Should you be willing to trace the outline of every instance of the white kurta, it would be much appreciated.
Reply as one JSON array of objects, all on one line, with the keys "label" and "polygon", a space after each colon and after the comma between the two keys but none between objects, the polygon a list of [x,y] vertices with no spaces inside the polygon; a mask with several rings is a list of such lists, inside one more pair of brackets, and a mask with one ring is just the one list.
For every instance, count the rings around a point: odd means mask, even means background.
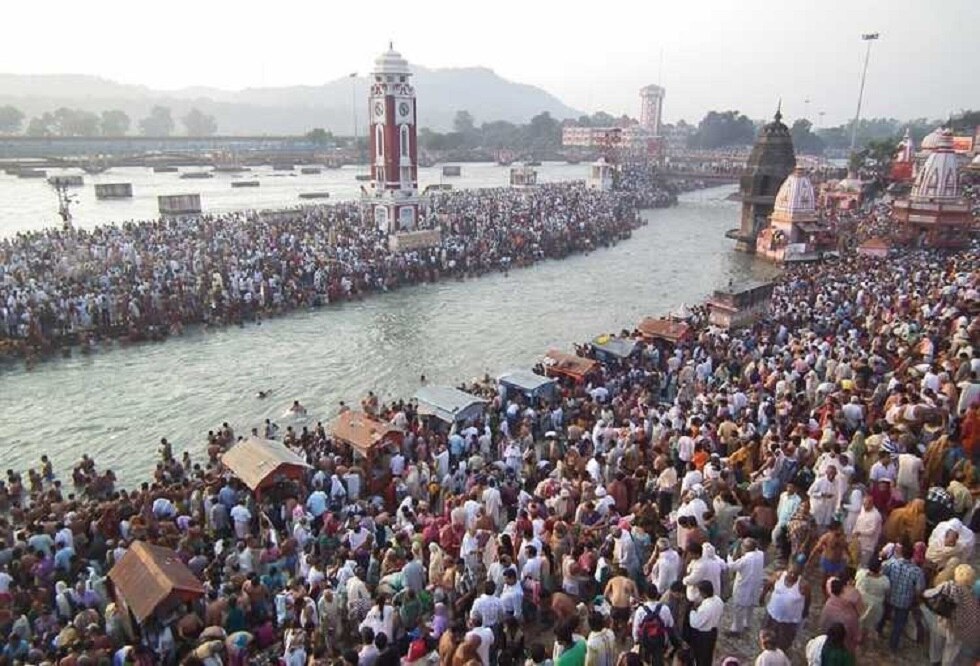
[{"label": "white kurta", "polygon": [[830,522],[839,502],[838,489],[837,484],[828,480],[824,475],[814,481],[808,491],[811,502],[811,512],[817,525],[825,528]]},{"label": "white kurta", "polygon": [[735,605],[746,607],[753,607],[758,604],[764,582],[765,555],[763,551],[756,550],[743,554],[738,560],[728,559],[728,568],[736,573],[731,600]]}]

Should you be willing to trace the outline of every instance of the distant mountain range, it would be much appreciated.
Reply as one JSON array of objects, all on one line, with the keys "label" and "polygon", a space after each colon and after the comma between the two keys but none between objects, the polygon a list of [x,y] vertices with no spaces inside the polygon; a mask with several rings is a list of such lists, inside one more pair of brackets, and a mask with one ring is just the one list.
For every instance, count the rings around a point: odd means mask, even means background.
[{"label": "distant mountain range", "polygon": [[[86,75],[20,75],[0,73],[0,106],[10,104],[20,109],[28,118],[65,106],[95,112],[120,108],[132,119],[131,133],[154,105],[170,106],[180,132],[179,118],[195,107],[216,118],[220,135],[257,135],[302,134],[314,127],[322,127],[339,135],[350,135],[353,129],[352,94],[358,105],[357,123],[362,134],[367,118],[368,77],[340,78],[318,86],[298,86],[271,88],[251,88],[235,91],[196,87],[172,91],[155,90],[144,86],[123,84],[99,77]],[[557,119],[576,118],[583,114],[541,88],[504,79],[486,67],[433,69],[413,66],[413,80],[419,100],[419,125],[438,131],[450,131],[456,111],[467,109],[478,123],[501,120],[522,123],[545,110]]]}]

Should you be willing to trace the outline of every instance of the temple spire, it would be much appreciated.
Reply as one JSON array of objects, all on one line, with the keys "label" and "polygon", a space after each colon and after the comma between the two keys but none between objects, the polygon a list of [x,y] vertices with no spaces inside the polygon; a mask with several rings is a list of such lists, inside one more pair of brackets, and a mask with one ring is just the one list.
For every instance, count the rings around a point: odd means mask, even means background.
[{"label": "temple spire", "polygon": [[778,100],[776,114],[775,112],[774,118],[777,123],[781,121],[782,117],[781,110],[781,96]]}]

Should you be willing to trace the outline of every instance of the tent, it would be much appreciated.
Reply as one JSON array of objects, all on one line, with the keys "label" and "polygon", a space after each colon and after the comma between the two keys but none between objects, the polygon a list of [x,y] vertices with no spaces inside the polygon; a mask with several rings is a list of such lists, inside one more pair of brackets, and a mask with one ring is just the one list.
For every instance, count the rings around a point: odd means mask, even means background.
[{"label": "tent", "polygon": [[586,358],[552,349],[547,352],[542,362],[548,376],[566,377],[577,382],[585,382],[588,376],[598,371],[599,365],[596,361]]},{"label": "tent", "polygon": [[591,344],[595,350],[597,359],[602,362],[608,363],[627,359],[635,354],[638,349],[638,342],[629,338],[623,338],[607,335],[603,335],[594,339]]},{"label": "tent", "polygon": [[140,624],[156,613],[162,615],[169,612],[180,603],[193,601],[206,593],[203,584],[184,564],[173,550],[135,540],[108,573],[116,602],[128,609]]},{"label": "tent", "polygon": [[637,328],[645,340],[661,339],[673,344],[689,339],[692,335],[692,329],[690,325],[684,322],[646,317],[640,323]]},{"label": "tent", "polygon": [[310,467],[303,458],[278,441],[251,437],[237,443],[221,456],[221,462],[253,492],[272,485],[284,478],[296,480],[301,478]]},{"label": "tent", "polygon": [[508,393],[513,390],[535,400],[540,397],[549,398],[555,394],[556,388],[556,380],[525,370],[516,370],[502,374],[498,378],[498,384],[506,389]]},{"label": "tent", "polygon": [[344,411],[330,423],[330,432],[334,439],[349,445],[360,455],[370,459],[376,450],[390,444],[400,446],[404,438],[403,431],[391,424],[362,412],[352,411]]},{"label": "tent", "polygon": [[451,387],[437,386],[425,386],[416,391],[415,398],[419,404],[419,414],[429,415],[447,423],[472,421],[481,416],[488,401],[473,395]]}]

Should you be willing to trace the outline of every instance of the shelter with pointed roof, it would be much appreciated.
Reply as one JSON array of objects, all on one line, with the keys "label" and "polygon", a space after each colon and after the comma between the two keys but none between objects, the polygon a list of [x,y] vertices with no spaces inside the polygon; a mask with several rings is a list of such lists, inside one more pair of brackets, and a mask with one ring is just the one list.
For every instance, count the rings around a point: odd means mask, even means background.
[{"label": "shelter with pointed roof", "polygon": [[740,180],[740,197],[742,204],[740,226],[735,236],[737,250],[749,253],[755,252],[758,234],[767,224],[768,217],[773,211],[777,194],[782,183],[794,170],[796,162],[792,140],[789,129],[782,121],[781,108],[777,108],[773,121],[762,128],[751,152]]},{"label": "shelter with pointed roof", "polygon": [[256,437],[250,437],[235,444],[221,456],[221,463],[247,486],[252,492],[259,492],[283,480],[297,480],[302,478],[310,466],[304,459],[280,442]]},{"label": "shelter with pointed roof", "polygon": [[952,131],[945,128],[929,135],[923,142],[924,149],[928,144],[929,154],[916,176],[915,183],[908,197],[896,201],[892,210],[901,236],[913,246],[935,248],[961,248],[967,246],[976,223],[969,204],[960,189],[959,158],[954,150]]},{"label": "shelter with pointed roof", "polygon": [[122,556],[108,572],[114,600],[141,624],[154,615],[161,617],[173,610],[180,604],[193,601],[203,596],[205,592],[203,584],[180,559],[176,552],[168,548],[150,544],[137,540],[130,545]]}]

